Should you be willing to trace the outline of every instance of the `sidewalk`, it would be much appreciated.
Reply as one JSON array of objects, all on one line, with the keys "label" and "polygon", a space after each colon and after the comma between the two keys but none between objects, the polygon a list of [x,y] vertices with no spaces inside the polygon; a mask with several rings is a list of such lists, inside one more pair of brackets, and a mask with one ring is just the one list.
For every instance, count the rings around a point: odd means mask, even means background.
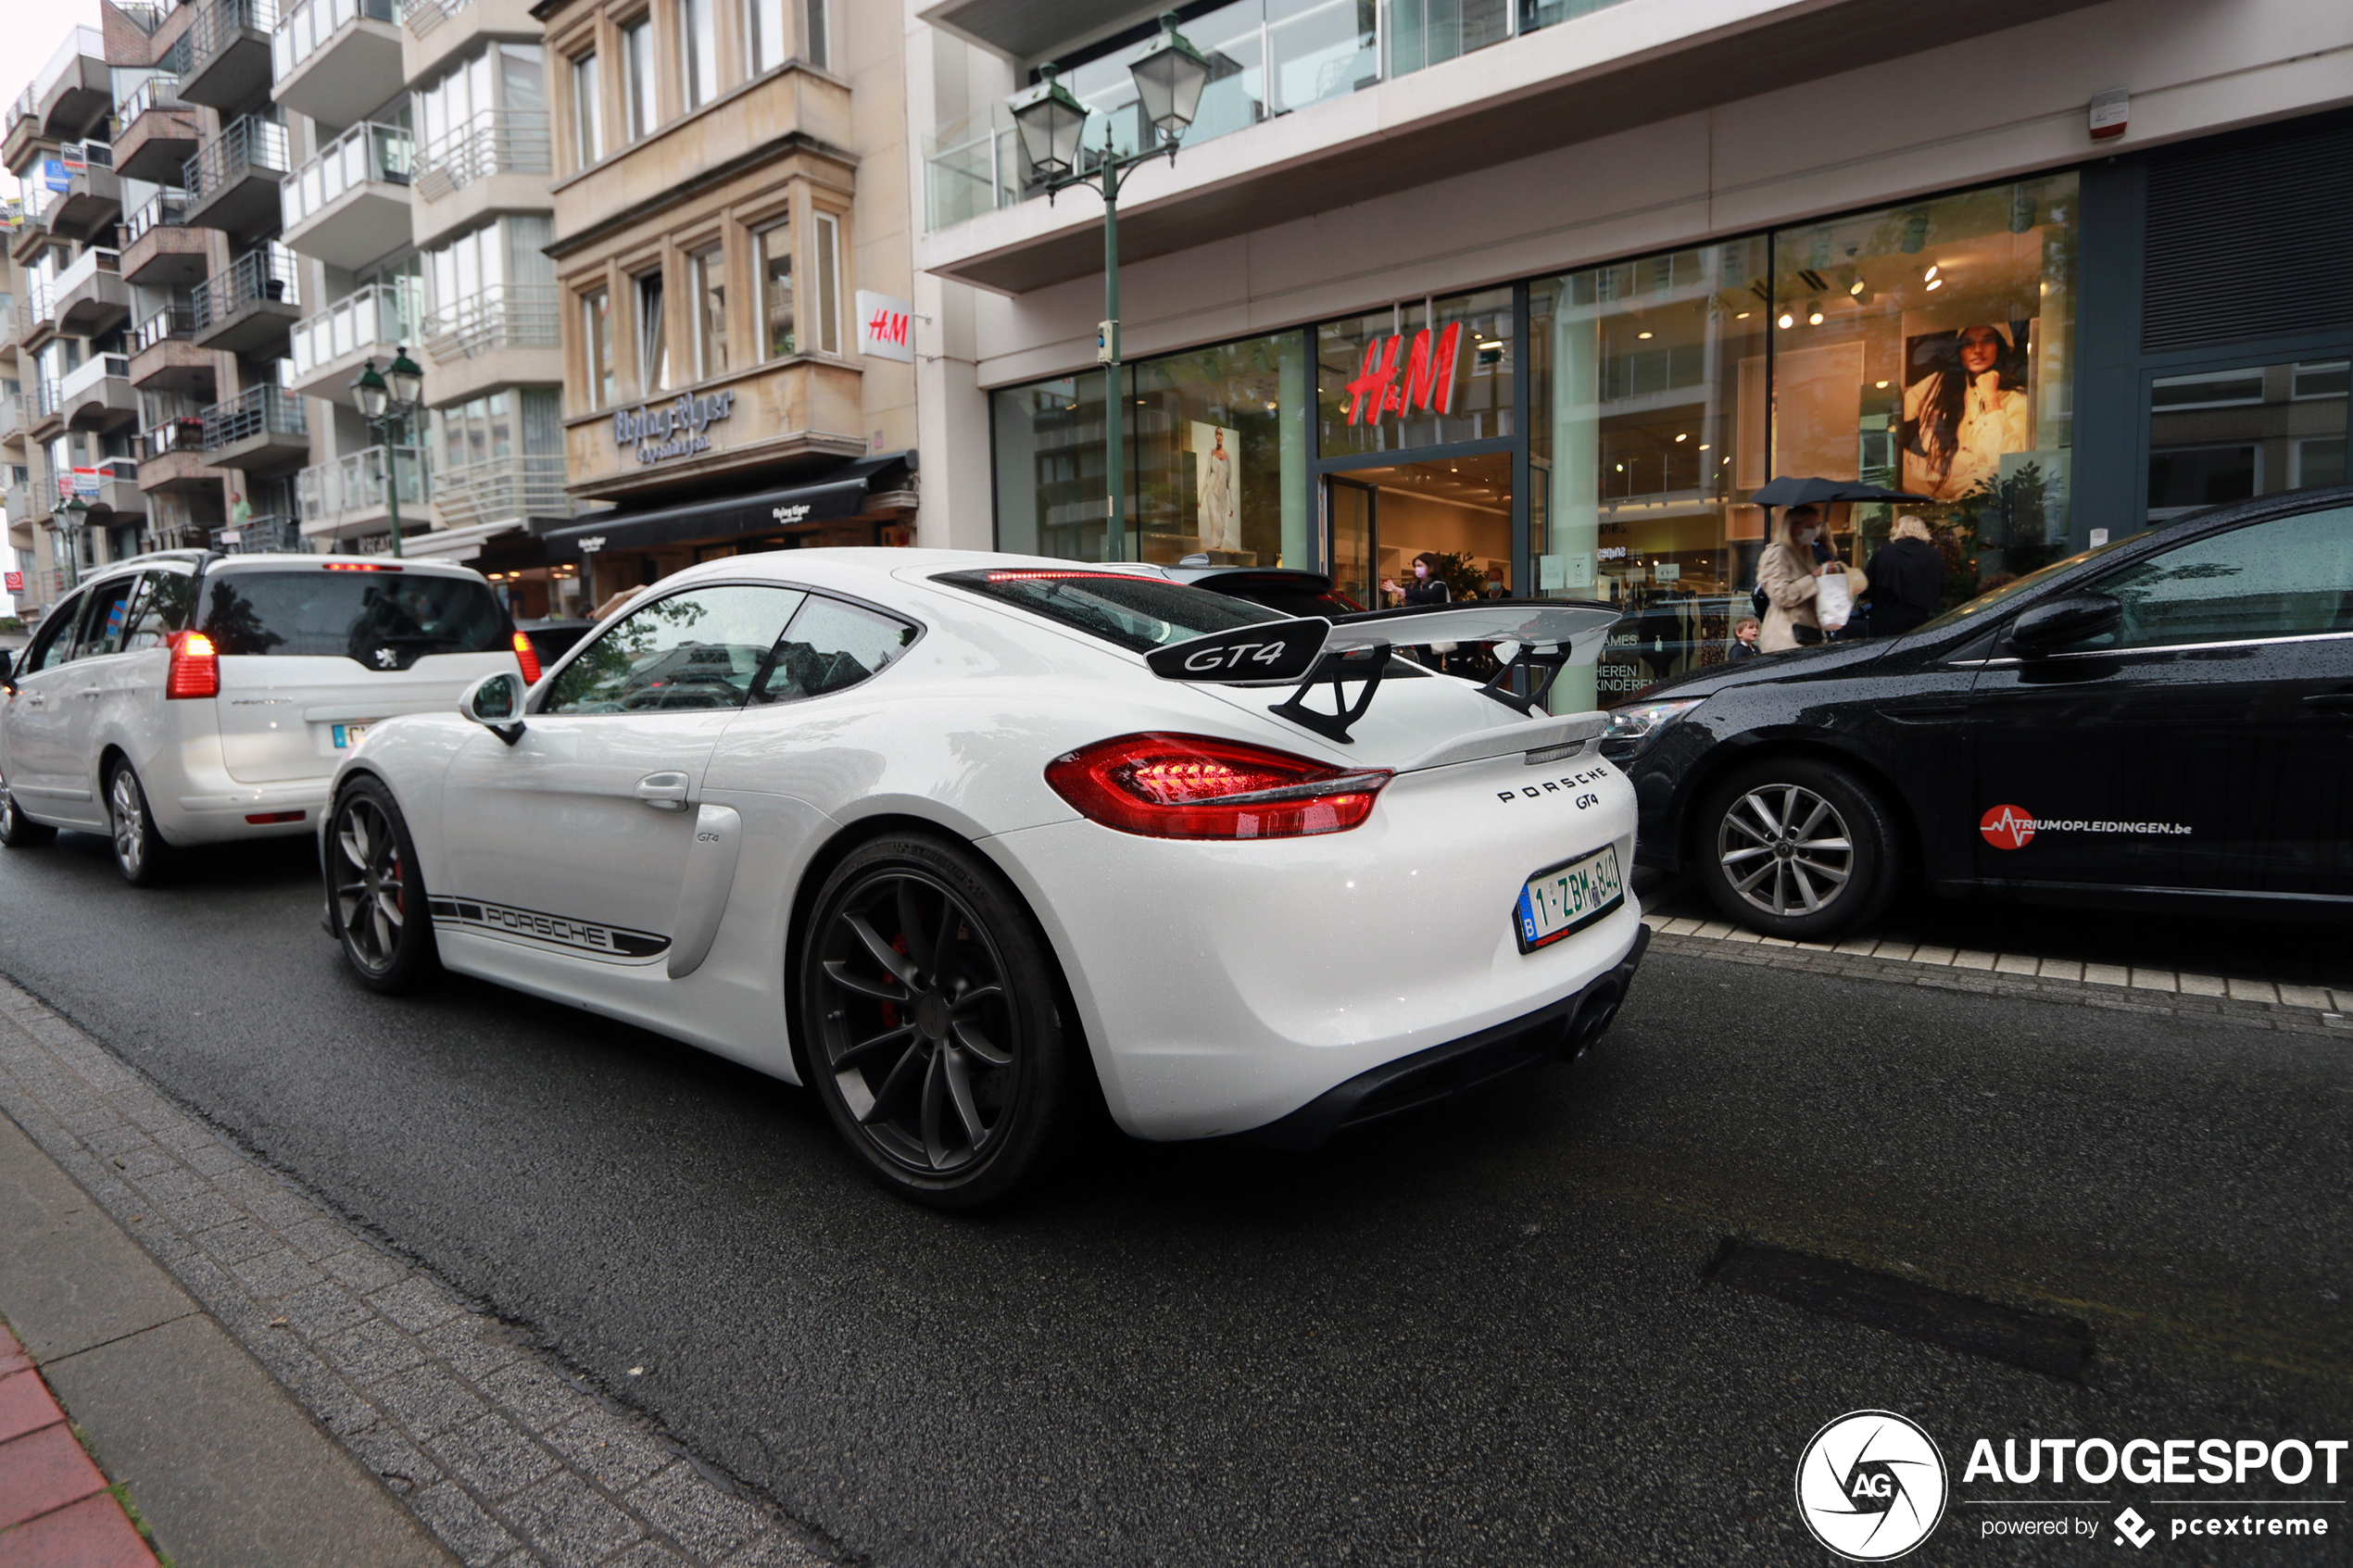
[{"label": "sidewalk", "polygon": [[14,1336],[0,1324],[0,1564],[58,1563],[82,1568],[150,1568],[157,1560],[68,1424],[67,1417]]}]

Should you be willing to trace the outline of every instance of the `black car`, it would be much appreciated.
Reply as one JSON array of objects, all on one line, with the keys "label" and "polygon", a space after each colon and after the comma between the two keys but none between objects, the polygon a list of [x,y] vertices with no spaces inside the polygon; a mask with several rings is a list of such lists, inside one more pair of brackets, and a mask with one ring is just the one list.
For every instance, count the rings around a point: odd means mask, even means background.
[{"label": "black car", "polygon": [[1665,682],[1615,712],[1602,749],[1633,779],[1641,807],[1637,861],[1666,872],[1695,870],[1725,914],[1769,935],[1818,940],[1873,920],[1914,872],[1935,892],[2129,906],[2353,917],[2353,485],[2293,493],[2203,513],[2057,563],[1951,610],[1900,638],[1798,649]]}]

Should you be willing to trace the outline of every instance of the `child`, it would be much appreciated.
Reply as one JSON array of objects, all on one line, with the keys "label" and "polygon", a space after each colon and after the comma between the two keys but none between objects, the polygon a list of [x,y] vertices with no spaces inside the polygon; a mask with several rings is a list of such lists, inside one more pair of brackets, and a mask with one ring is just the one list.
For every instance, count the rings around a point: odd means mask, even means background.
[{"label": "child", "polygon": [[1733,628],[1734,640],[1728,655],[1729,659],[1734,661],[1758,657],[1757,640],[1761,630],[1760,622],[1754,617],[1744,617],[1737,621]]}]

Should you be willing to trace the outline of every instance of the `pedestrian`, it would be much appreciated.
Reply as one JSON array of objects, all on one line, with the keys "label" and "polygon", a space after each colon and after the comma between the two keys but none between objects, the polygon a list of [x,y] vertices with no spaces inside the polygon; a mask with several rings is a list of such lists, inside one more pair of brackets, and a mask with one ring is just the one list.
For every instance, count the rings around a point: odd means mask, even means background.
[{"label": "pedestrian", "polygon": [[1384,580],[1381,586],[1384,593],[1401,595],[1401,603],[1407,606],[1444,604],[1450,601],[1451,595],[1444,580],[1438,573],[1441,560],[1435,552],[1425,551],[1415,557],[1413,562],[1414,582],[1401,589],[1394,580]]},{"label": "pedestrian", "polygon": [[1761,630],[1760,622],[1754,617],[1743,617],[1733,626],[1733,640],[1728,653],[1728,660],[1735,662],[1756,658],[1759,651],[1757,644]]},{"label": "pedestrian", "polygon": [[1895,521],[1889,542],[1872,555],[1865,571],[1870,584],[1868,630],[1874,637],[1901,636],[1932,618],[1941,608],[1945,565],[1925,521],[1908,514]]},{"label": "pedestrian", "polygon": [[1857,597],[1868,588],[1867,574],[1845,566],[1834,558],[1817,561],[1814,549],[1821,533],[1818,509],[1800,506],[1784,513],[1758,564],[1758,588],[1768,602],[1758,641],[1759,652],[1771,653],[1823,642],[1823,632],[1815,610],[1821,577],[1832,571],[1844,571],[1848,592]]}]

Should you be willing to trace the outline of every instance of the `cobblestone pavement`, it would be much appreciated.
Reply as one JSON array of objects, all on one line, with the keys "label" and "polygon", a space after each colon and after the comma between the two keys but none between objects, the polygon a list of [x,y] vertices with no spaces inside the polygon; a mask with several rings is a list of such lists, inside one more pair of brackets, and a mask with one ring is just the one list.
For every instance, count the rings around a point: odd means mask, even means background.
[{"label": "cobblestone pavement", "polygon": [[579,1379],[513,1327],[484,1312],[185,1112],[74,1025],[14,985],[0,980],[0,1105],[467,1565],[660,1568],[663,1565],[806,1565],[837,1560],[816,1537]]}]

